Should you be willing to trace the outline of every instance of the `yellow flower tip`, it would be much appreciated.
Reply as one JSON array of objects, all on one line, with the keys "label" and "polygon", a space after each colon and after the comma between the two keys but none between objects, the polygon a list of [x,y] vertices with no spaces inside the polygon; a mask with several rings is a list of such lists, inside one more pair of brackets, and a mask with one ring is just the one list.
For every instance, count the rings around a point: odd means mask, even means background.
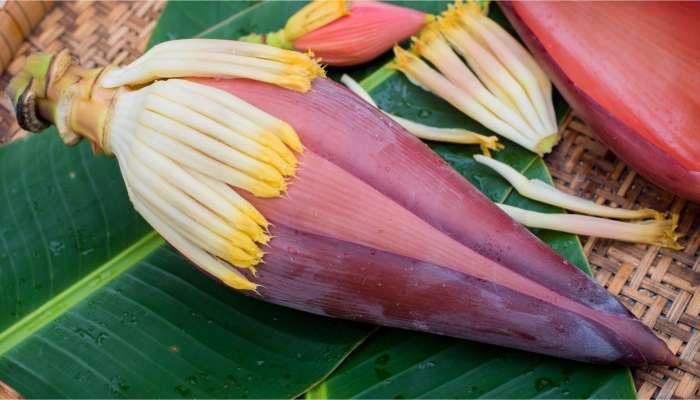
[{"label": "yellow flower tip", "polygon": [[314,56],[313,52],[309,51],[306,53],[301,53],[290,51],[289,54],[280,57],[280,62],[290,65],[290,75],[297,75],[291,72],[297,70],[301,70],[307,75],[309,80],[312,80],[317,77],[325,77],[326,73],[323,67],[320,63],[320,60]]},{"label": "yellow flower tip", "polygon": [[640,218],[652,218],[657,221],[660,221],[666,219],[666,217],[665,213],[660,212],[656,210],[652,209],[645,208],[645,209],[638,210],[640,214]]},{"label": "yellow flower tip", "polygon": [[244,270],[251,271],[255,271],[255,266],[261,263],[263,257],[257,257],[255,258],[235,259],[229,260],[229,263],[238,268]]},{"label": "yellow flower tip", "polygon": [[[252,261],[250,267],[251,268],[260,262],[265,254],[257,245],[253,248],[248,249],[244,249],[252,258],[253,256]],[[252,253],[247,252],[252,250]]]},{"label": "yellow flower tip", "polygon": [[271,239],[270,235],[264,232],[261,232],[253,238],[255,242],[262,244],[260,245],[265,245],[269,243]]},{"label": "yellow flower tip", "polygon": [[454,5],[450,4],[445,11],[444,10],[437,19],[436,23],[442,27],[443,25],[448,24],[453,24],[458,16],[457,14],[458,10]]},{"label": "yellow flower tip", "polygon": [[439,30],[447,35],[452,32],[456,29],[460,29],[459,18],[454,14],[448,12],[451,10],[447,10],[442,16],[438,18],[435,24],[437,25]]},{"label": "yellow flower tip", "polygon": [[286,179],[280,174],[275,171],[277,177],[270,179],[262,179],[258,181],[259,185],[265,185],[273,190],[278,193],[278,196],[285,192],[287,187]]},{"label": "yellow flower tip", "polygon": [[247,268],[257,263],[260,258],[261,250],[251,240],[249,244],[245,244],[239,239],[230,239],[227,245],[225,256],[226,259],[233,264],[242,268]]},{"label": "yellow flower tip", "polygon": [[421,31],[418,37],[411,37],[412,43],[411,50],[417,54],[422,55],[427,47],[431,46],[431,45],[436,39],[440,38],[441,34],[439,31],[439,26],[436,24],[430,24]]},{"label": "yellow flower tip", "polygon": [[326,73],[325,66],[321,64],[321,59],[320,57],[318,58],[314,58],[314,62],[313,67],[311,70],[312,77],[326,77]]},{"label": "yellow flower tip", "polygon": [[247,269],[254,277],[257,277],[257,269],[255,267],[251,266],[251,267]]},{"label": "yellow flower tip", "polygon": [[238,290],[249,290],[257,292],[257,289],[260,285],[254,283],[249,280],[236,271],[232,271],[224,276],[220,277],[221,281],[228,286]]},{"label": "yellow flower tip", "polygon": [[427,25],[433,23],[436,19],[436,17],[434,15],[430,14],[426,14],[425,17],[425,24]]},{"label": "yellow flower tip", "polygon": [[545,137],[536,144],[535,149],[536,153],[540,156],[544,154],[550,153],[553,147],[558,143],[560,138],[558,133],[554,133]]},{"label": "yellow flower tip", "polygon": [[462,1],[460,0],[456,0],[454,6],[455,14],[461,17],[466,17],[476,15],[486,15],[488,12],[488,2],[477,1],[473,0]]},{"label": "yellow flower tip", "polygon": [[275,130],[276,133],[286,145],[296,152],[302,154],[304,150],[302,143],[295,129],[289,124],[283,121],[282,121]]},{"label": "yellow flower tip", "polygon": [[255,239],[261,236],[265,234],[263,228],[247,215],[243,214],[233,222],[233,226],[238,230],[244,233],[250,237],[255,241],[258,241]]},{"label": "yellow flower tip", "polygon": [[315,0],[304,7],[292,16],[287,22],[284,28],[285,36],[292,42],[307,33],[311,32],[328,24],[340,18],[350,14],[350,8],[348,4],[345,0]]},{"label": "yellow flower tip", "polygon": [[269,163],[274,167],[276,173],[277,173],[282,176],[280,177],[286,178],[293,175],[293,171],[294,173],[295,169],[293,166],[286,162],[280,159],[273,163]]},{"label": "yellow flower tip", "polygon": [[661,231],[660,236],[658,239],[658,245],[675,250],[682,250],[684,247],[678,241],[681,237],[685,236],[681,233],[677,233],[676,229],[678,225],[679,215],[678,213],[673,213],[670,219],[662,220],[658,220],[653,222],[661,225]]},{"label": "yellow flower tip", "polygon": [[304,93],[310,90],[311,86],[309,77],[290,74],[281,76],[274,80],[274,84],[285,88]]},{"label": "yellow flower tip", "polygon": [[480,141],[479,145],[481,150],[484,155],[490,158],[491,156],[490,150],[499,151],[505,147],[504,144],[500,143],[497,136],[489,136],[477,135]]},{"label": "yellow flower tip", "polygon": [[310,49],[304,54],[310,60],[309,67],[308,67],[311,78],[312,79],[316,77],[326,77],[326,72],[324,66],[320,57],[316,57],[314,53]]},{"label": "yellow flower tip", "polygon": [[268,164],[261,163],[260,166],[246,173],[252,178],[257,179],[266,184],[272,187],[276,188],[283,187],[284,177],[277,169],[272,166]]},{"label": "yellow flower tip", "polygon": [[399,70],[403,70],[410,66],[411,63],[415,62],[418,58],[415,54],[397,45],[396,44],[393,48],[395,59],[391,66],[391,67]]},{"label": "yellow flower tip", "polygon": [[256,209],[247,202],[242,208],[244,213],[249,217],[264,230],[267,230],[269,227],[269,223],[263,215]]},{"label": "yellow flower tip", "polygon": [[286,164],[281,172],[284,177],[292,177],[296,175],[296,165],[288,164]]},{"label": "yellow flower tip", "polygon": [[289,152],[284,153],[286,154],[281,155],[282,159],[292,168],[293,168],[295,171],[298,165],[298,160],[291,151]]},{"label": "yellow flower tip", "polygon": [[276,188],[274,188],[262,182],[258,181],[248,190],[253,194],[258,197],[265,198],[272,198],[277,197],[281,195],[282,191]]}]

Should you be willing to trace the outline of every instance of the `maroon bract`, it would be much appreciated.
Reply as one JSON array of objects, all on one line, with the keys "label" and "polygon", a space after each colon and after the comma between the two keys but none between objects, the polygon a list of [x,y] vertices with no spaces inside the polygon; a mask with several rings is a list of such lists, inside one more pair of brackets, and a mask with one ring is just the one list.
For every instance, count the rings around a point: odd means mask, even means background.
[{"label": "maroon bract", "polygon": [[276,199],[246,198],[271,221],[273,236],[257,275],[248,277],[261,285],[258,293],[267,300],[313,313],[447,335],[584,361],[635,365],[679,363],[662,342],[601,287],[511,219],[417,139],[406,133],[401,127],[339,85],[324,78],[316,78],[309,93],[300,93],[248,80],[199,80],[227,91],[290,123],[297,130],[305,147],[296,176],[290,180],[288,194]]},{"label": "maroon bract", "polygon": [[700,6],[696,3],[652,2],[639,3],[623,2],[574,3],[570,2],[502,2],[500,7],[566,99],[607,145],[628,164],[655,183],[674,193],[697,202],[700,197],[700,101],[697,95],[700,91],[700,29],[697,22],[700,18]]}]

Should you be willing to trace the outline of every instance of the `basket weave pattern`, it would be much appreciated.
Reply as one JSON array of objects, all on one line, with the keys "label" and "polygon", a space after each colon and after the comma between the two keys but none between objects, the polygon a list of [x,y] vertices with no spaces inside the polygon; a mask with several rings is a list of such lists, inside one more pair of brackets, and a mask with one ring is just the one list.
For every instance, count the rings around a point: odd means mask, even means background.
[{"label": "basket weave pattern", "polygon": [[[620,298],[631,311],[658,334],[682,360],[681,368],[655,367],[633,371],[640,398],[698,398],[700,386],[700,266],[700,206],[683,200],[661,190],[638,175],[613,155],[577,117],[569,116],[562,128],[563,139],[546,161],[558,187],[578,196],[589,198],[601,204],[616,205],[627,208],[646,207],[680,213],[679,232],[686,235],[682,242],[686,248],[681,251],[671,251],[653,246],[637,245],[596,238],[581,237],[584,249],[598,282]],[[67,47],[87,66],[127,63],[143,51],[164,4],[156,2],[96,2],[61,2],[54,8],[19,50],[6,75],[0,79],[0,88],[5,88],[10,76],[22,66],[27,55],[34,51],[54,51]],[[3,97],[0,106],[0,132],[6,132],[0,143],[26,135],[15,123],[9,102]]]},{"label": "basket weave pattern", "polygon": [[[0,89],[4,90],[11,76],[20,70],[29,54],[36,51],[54,52],[66,48],[78,57],[83,66],[90,67],[112,63],[121,64],[132,60],[142,53],[146,46],[152,31],[164,6],[162,2],[141,1],[137,2],[82,1],[78,2],[58,2],[17,51],[14,59],[0,81]],[[0,98],[0,143],[15,139],[27,134],[17,126],[9,99],[3,94]]]},{"label": "basket weave pattern", "polygon": [[680,215],[678,231],[686,236],[680,241],[686,248],[681,251],[673,251],[652,246],[630,244],[605,239],[581,237],[584,251],[593,269],[595,279],[620,299],[640,319],[657,333],[682,360],[681,368],[654,367],[634,371],[639,398],[698,398],[700,382],[700,290],[700,206],[678,198],[660,189],[629,168],[601,143],[582,121],[571,115],[564,124],[562,141],[546,161],[557,187],[575,195],[588,198],[601,204],[616,205],[626,208],[646,207],[661,210],[667,210]]}]

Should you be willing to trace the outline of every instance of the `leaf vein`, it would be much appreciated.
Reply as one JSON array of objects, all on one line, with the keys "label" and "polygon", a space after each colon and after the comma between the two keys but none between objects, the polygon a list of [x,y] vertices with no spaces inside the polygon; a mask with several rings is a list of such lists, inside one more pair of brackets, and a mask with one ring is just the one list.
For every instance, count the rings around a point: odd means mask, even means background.
[{"label": "leaf vein", "polygon": [[[109,386],[111,383],[109,379],[101,373],[93,368],[82,360],[69,352],[66,351],[49,340],[37,334],[36,339],[41,342],[42,342],[55,351],[65,356],[89,371],[95,376],[100,378]],[[60,367],[56,369],[61,370]]]},{"label": "leaf vein", "polygon": [[[31,260],[31,255],[29,247],[23,233],[23,230],[19,229],[19,225],[17,218],[8,190],[8,185],[4,183],[9,181],[6,176],[7,168],[4,168],[6,157],[0,157],[0,160],[4,161],[2,165],[3,179],[3,184],[0,185],[3,187],[3,194],[7,205],[8,213],[12,219],[19,238],[20,238],[28,261]],[[21,301],[19,288],[19,284],[17,287],[17,298],[15,304],[15,310],[18,316],[20,313],[19,302]],[[33,282],[35,281],[35,274],[34,265],[32,262],[32,267],[30,268]],[[8,254],[8,258],[12,260],[12,255]]]},{"label": "leaf vein", "polygon": [[196,38],[203,37],[208,34],[228,24],[232,21],[249,12],[256,9],[266,3],[263,0],[259,3],[244,9],[232,15],[195,35]]},{"label": "leaf vein", "polygon": [[[74,236],[76,248],[80,248],[81,245],[73,216],[70,211],[65,196],[56,176],[56,171],[54,159],[54,148],[57,141],[51,140],[49,146],[48,153],[51,175],[54,184],[61,200],[61,202],[70,222]],[[78,254],[78,276],[82,276],[83,265],[84,261],[82,253]]]},{"label": "leaf vein", "polygon": [[[186,331],[165,318],[147,306],[141,303],[131,299],[118,292],[114,291],[114,292],[128,302],[153,315],[157,319],[166,325],[172,328],[174,332],[179,332],[184,336],[190,339],[194,343],[199,345],[199,347],[204,349],[216,357],[230,364],[231,360],[219,354],[219,352],[215,349],[191,335]],[[125,275],[126,280],[127,279],[133,280],[147,287],[155,288],[147,283],[144,282],[137,278],[130,275]]]},{"label": "leaf vein", "polygon": [[[14,357],[8,354],[3,357],[5,359],[9,362],[13,364],[13,366],[23,370],[27,375],[30,375],[37,380],[41,382],[46,386],[51,389],[56,393],[58,393],[64,397],[64,398],[68,398],[67,394],[63,392],[57,387],[50,382],[43,376],[39,374],[34,370],[25,365]],[[30,384],[24,386],[35,386],[37,382],[30,382]],[[59,370],[58,372],[64,376],[68,376],[64,372]]]},{"label": "leaf vein", "polygon": [[106,253],[108,258],[112,256],[111,241],[111,231],[109,222],[103,202],[99,195],[99,191],[97,188],[89,169],[87,167],[85,156],[86,151],[87,147],[82,147],[80,153],[81,165],[85,172],[88,180],[90,184],[91,189],[95,198],[104,222],[105,236],[106,249]]}]

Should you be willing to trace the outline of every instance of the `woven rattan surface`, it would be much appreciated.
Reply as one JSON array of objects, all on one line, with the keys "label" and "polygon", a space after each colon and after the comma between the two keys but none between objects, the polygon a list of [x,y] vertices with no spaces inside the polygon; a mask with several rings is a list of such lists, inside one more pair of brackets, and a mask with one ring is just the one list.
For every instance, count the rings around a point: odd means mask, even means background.
[{"label": "woven rattan surface", "polygon": [[[558,187],[576,195],[593,199],[597,202],[631,208],[639,206],[680,213],[679,231],[685,234],[683,251],[671,251],[652,246],[636,245],[595,238],[581,238],[585,252],[594,271],[595,279],[623,301],[632,312],[657,333],[682,360],[681,368],[652,367],[633,371],[640,398],[700,397],[700,373],[700,275],[700,206],[677,198],[661,190],[638,175],[612,154],[579,119],[571,115],[563,126],[563,140],[546,160]],[[0,81],[0,88],[4,89],[11,73],[17,71],[30,51],[48,51],[69,48],[86,66],[128,62],[142,52],[163,7],[163,3],[145,2],[59,2],[20,49],[8,72]],[[7,100],[3,98],[0,108],[0,132],[8,132],[0,142],[15,139],[25,134],[16,126]]]},{"label": "woven rattan surface", "polygon": [[546,161],[558,187],[578,196],[590,198],[597,202],[631,208],[638,206],[671,211],[680,214],[678,231],[686,235],[682,241],[685,247],[683,251],[672,251],[654,246],[636,245],[604,239],[581,237],[583,247],[598,282],[620,298],[633,313],[656,332],[682,360],[681,368],[656,367],[633,371],[640,398],[699,397],[700,373],[700,288],[700,206],[678,198],[660,189],[635,173],[611,153],[580,120],[573,116],[568,118],[563,127],[564,137]]},{"label": "woven rattan surface", "polygon": [[[144,2],[78,1],[80,2],[57,2],[54,7],[18,50],[13,61],[0,81],[0,88],[5,89],[11,75],[18,71],[24,63],[26,56],[35,51],[55,51],[66,48],[79,57],[82,65],[89,67],[111,63],[122,63],[132,60],[142,52],[145,47],[164,5],[160,2]],[[9,100],[3,95],[0,101],[0,133],[6,133],[0,137],[0,142],[11,140],[26,133],[19,129],[12,114]]]}]

